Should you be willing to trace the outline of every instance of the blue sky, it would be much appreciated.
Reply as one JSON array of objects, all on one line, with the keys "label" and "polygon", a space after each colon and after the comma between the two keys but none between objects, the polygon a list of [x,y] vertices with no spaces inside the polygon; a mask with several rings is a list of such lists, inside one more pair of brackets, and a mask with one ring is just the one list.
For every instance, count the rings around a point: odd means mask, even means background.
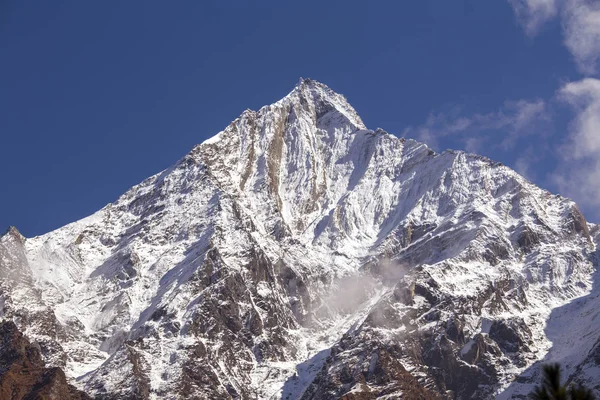
[{"label": "blue sky", "polygon": [[424,140],[437,151],[452,148],[477,152],[512,166],[541,187],[575,198],[591,221],[600,221],[600,83],[598,79],[600,47],[600,4],[586,0],[432,1],[406,2],[311,1],[297,2],[266,1],[254,2],[218,1],[34,2],[11,0],[0,2],[0,154],[4,171],[0,209],[0,226],[16,225],[26,236],[38,235],[95,212],[133,185],[174,163],[196,144],[217,133],[245,109],[270,104],[289,92],[301,76],[319,80],[347,97],[369,127]]}]

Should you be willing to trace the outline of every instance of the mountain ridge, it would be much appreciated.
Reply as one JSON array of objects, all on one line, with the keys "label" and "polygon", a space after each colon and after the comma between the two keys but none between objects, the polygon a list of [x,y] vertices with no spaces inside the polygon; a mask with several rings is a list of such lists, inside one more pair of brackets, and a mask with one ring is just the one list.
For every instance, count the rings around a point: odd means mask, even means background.
[{"label": "mountain ridge", "polygon": [[[507,389],[519,395],[532,387],[537,363],[551,346],[543,328],[552,311],[584,296],[594,310],[593,277],[597,264],[598,226],[588,225],[574,202],[538,188],[510,169],[484,157],[450,150],[439,154],[413,139],[400,139],[380,129],[369,131],[345,98],[320,83],[303,78],[282,100],[255,111],[246,110],[220,133],[198,145],[171,167],[134,186],[113,202],[92,215],[41,236],[17,241],[15,232],[0,239],[0,270],[2,278],[3,319],[12,319],[27,336],[41,344],[46,363],[62,368],[77,387],[102,398],[274,398],[305,399],[348,398],[392,398],[408,390],[417,398],[489,398]],[[596,368],[588,355],[571,351],[572,370]],[[523,370],[534,377],[521,384],[511,383]]]}]

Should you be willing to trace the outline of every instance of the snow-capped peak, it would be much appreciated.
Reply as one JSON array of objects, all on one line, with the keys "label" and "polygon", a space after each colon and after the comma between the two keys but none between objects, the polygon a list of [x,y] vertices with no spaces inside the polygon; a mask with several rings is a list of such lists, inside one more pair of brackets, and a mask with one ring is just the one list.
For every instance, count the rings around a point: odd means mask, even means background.
[{"label": "snow-capped peak", "polygon": [[[150,177],[92,216],[36,238],[0,243],[0,271],[19,271],[18,284],[2,281],[1,312],[41,346],[49,366],[62,366],[78,386],[97,396],[129,398],[243,398],[327,399],[362,391],[391,396],[414,392],[423,398],[428,393],[465,398],[488,398],[505,389],[514,377],[545,356],[552,344],[544,328],[553,311],[580,296],[592,296],[596,240],[573,202],[537,188],[510,169],[480,156],[448,151],[438,155],[418,141],[397,138],[380,129],[369,131],[344,97],[314,80],[303,79],[282,99],[257,111],[247,110],[214,137],[198,145],[171,168]],[[584,348],[593,348],[593,323],[579,329],[586,336]],[[571,365],[587,367],[587,354],[572,352]]]}]

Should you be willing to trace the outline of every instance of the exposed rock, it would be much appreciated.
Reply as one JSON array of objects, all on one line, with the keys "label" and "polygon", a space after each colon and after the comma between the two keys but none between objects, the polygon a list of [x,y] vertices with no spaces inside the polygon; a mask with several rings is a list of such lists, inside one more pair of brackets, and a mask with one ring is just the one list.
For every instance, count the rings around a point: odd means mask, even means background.
[{"label": "exposed rock", "polygon": [[32,400],[36,399],[59,400],[85,400],[91,398],[68,383],[64,372],[59,368],[46,368],[39,350],[34,346],[23,336],[14,323],[8,321],[0,322],[0,398],[9,400]]}]

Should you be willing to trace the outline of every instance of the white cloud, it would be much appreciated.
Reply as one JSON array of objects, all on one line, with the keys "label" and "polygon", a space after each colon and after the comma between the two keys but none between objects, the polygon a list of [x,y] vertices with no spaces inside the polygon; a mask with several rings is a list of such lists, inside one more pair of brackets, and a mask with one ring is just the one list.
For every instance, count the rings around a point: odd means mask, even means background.
[{"label": "white cloud", "polygon": [[563,27],[564,43],[572,55],[578,68],[581,73],[588,76],[597,74],[599,70],[600,54],[600,3],[596,0],[508,0],[513,8],[516,17],[523,27],[527,35],[535,36],[543,25],[559,15]]},{"label": "white cloud", "polygon": [[[577,113],[571,124],[566,143],[559,151],[559,155],[563,163],[552,176],[560,191],[571,197],[588,209],[600,208],[600,80],[592,78],[586,78],[579,81],[566,84],[560,90],[558,94],[560,99],[570,105]],[[600,209],[595,216],[600,218]]]},{"label": "white cloud", "polygon": [[536,167],[538,163],[544,160],[551,151],[549,144],[543,141],[535,141],[535,143],[527,145],[524,149],[520,149],[519,153],[513,164],[515,171],[532,182],[538,180],[540,171]]},{"label": "white cloud", "polygon": [[575,159],[580,159],[592,156],[600,156],[600,80],[592,78],[585,78],[583,80],[566,84],[559,92],[559,98],[566,102],[578,112],[577,116],[573,122],[570,140],[573,151],[572,156]]},{"label": "white cloud", "polygon": [[523,155],[519,157],[518,157],[516,161],[515,160],[514,168],[519,174],[526,178],[530,180],[532,180],[532,164],[531,160],[528,155]]},{"label": "white cloud", "polygon": [[580,72],[586,75],[593,75],[598,73],[598,64],[600,60],[600,2],[594,2],[587,0],[571,0],[567,2],[562,16],[565,40],[565,44],[573,56]]},{"label": "white cloud", "polygon": [[465,148],[466,151],[472,153],[480,153],[482,148],[485,141],[485,138],[481,137],[469,137],[464,140],[464,144]]},{"label": "white cloud", "polygon": [[505,112],[508,115],[503,115],[506,122],[506,126],[510,128],[507,133],[501,144],[504,149],[508,149],[513,147],[521,136],[536,134],[541,135],[545,134],[534,126],[543,121],[549,121],[550,118],[545,101],[539,99],[531,101],[521,100],[514,102],[509,102],[505,103]]},{"label": "white cloud", "polygon": [[529,36],[534,36],[544,24],[555,17],[558,12],[558,0],[509,0],[517,18]]},{"label": "white cloud", "polygon": [[[600,0],[508,0],[512,6],[516,16],[529,36],[534,36],[542,25],[558,16],[562,25],[564,44],[571,54],[580,73],[588,77],[579,81],[568,83],[558,91],[558,98],[572,108],[576,113],[568,131],[565,144],[557,153],[560,164],[550,176],[561,192],[575,200],[586,209],[594,213],[596,218],[600,218],[600,80],[589,77],[596,75],[600,72]],[[530,170],[530,159],[522,155],[517,161],[517,167],[526,175]],[[524,113],[529,112],[524,108]]]},{"label": "white cloud", "polygon": [[458,116],[458,109],[448,113],[430,113],[424,124],[418,127],[409,127],[404,130],[403,136],[413,137],[422,142],[435,149],[439,149],[440,143],[439,139],[465,131],[473,123],[470,119]]},{"label": "white cloud", "polygon": [[440,139],[450,137],[463,143],[464,148],[470,152],[479,152],[488,139],[494,138],[496,142],[499,135],[503,135],[500,141],[500,146],[504,149],[509,149],[515,146],[521,136],[541,133],[538,127],[534,129],[534,125],[550,119],[546,104],[543,100],[537,99],[532,101],[524,100],[506,102],[499,111],[482,114],[475,114],[468,116],[460,115],[458,108],[448,113],[431,113],[424,124],[416,128],[410,127],[404,130],[404,136],[414,137],[439,151]]}]

